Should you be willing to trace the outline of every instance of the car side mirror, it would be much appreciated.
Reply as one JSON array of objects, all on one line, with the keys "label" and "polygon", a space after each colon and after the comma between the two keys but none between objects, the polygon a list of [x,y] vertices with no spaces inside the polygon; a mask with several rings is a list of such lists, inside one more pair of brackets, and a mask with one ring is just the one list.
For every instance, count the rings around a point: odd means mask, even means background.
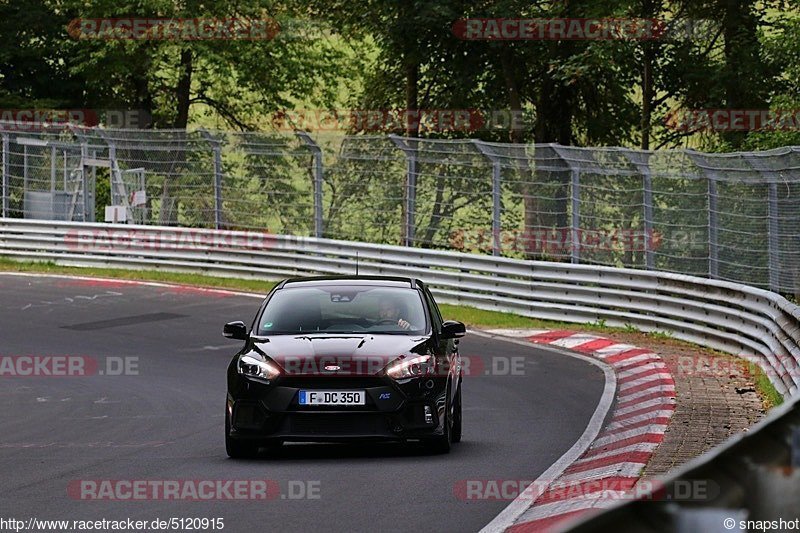
[{"label": "car side mirror", "polygon": [[239,340],[246,340],[248,336],[247,328],[245,324],[241,321],[236,321],[225,324],[223,331],[223,335],[227,338]]},{"label": "car side mirror", "polygon": [[442,325],[441,339],[455,339],[460,338],[465,336],[466,332],[466,328],[464,324],[460,322],[456,321],[445,321]]}]

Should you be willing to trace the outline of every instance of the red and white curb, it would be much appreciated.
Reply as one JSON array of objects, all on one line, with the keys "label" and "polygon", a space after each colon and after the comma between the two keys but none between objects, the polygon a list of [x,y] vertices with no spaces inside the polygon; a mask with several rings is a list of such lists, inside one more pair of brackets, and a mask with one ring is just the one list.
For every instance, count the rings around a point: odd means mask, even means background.
[{"label": "red and white curb", "polygon": [[515,533],[542,531],[560,528],[570,521],[592,511],[610,506],[622,499],[628,497],[657,446],[661,443],[676,404],[674,380],[667,367],[658,355],[649,350],[594,335],[568,331],[519,330],[490,330],[489,333],[514,338],[536,344],[544,344],[567,349],[601,360],[613,368],[617,379],[617,386],[614,410],[609,421],[585,452],[543,490],[537,490],[538,494],[528,495],[530,506],[517,517],[513,525],[506,530]]}]

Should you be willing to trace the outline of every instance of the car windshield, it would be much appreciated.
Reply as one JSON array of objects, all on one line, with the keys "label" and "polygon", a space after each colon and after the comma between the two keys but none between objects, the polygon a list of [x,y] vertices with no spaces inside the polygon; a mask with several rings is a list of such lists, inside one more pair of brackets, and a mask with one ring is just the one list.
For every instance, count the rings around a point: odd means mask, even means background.
[{"label": "car windshield", "polygon": [[360,286],[322,286],[311,288],[285,288],[277,291],[270,299],[260,319],[258,331],[260,335],[299,334],[320,332],[346,334],[377,333],[382,334],[417,335],[425,332],[428,325],[420,294],[413,289]]}]

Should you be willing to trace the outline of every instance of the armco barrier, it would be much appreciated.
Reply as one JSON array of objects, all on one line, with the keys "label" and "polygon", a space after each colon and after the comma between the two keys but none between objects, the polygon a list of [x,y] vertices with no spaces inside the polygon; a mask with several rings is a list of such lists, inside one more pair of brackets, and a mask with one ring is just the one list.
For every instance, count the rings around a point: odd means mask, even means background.
[{"label": "armco barrier", "polygon": [[743,285],[675,274],[558,263],[534,262],[432,250],[310,238],[166,227],[26,221],[0,218],[0,255],[27,260],[45,260],[67,265],[107,266],[138,269],[157,268],[214,275],[273,279],[283,276],[315,274],[382,274],[420,277],[429,282],[440,301],[546,319],[582,323],[602,321],[611,326],[632,325],[644,331],[664,330],[677,338],[749,358],[757,362],[788,401],[745,435],[739,435],[674,472],[654,494],[612,508],[573,527],[579,532],[736,531],[750,527],[739,520],[771,521],[793,520],[800,515],[800,396],[795,396],[800,380],[800,308],[777,294]]},{"label": "armco barrier", "polygon": [[796,393],[800,379],[800,308],[777,294],[743,285],[671,273],[548,262],[535,262],[473,254],[312,238],[185,228],[36,221],[0,218],[0,255],[22,259],[55,261],[60,264],[103,266],[140,269],[157,268],[222,276],[234,276],[273,279],[283,276],[319,274],[377,274],[420,277],[430,283],[440,301],[552,320],[580,323],[603,321],[610,326],[631,325],[643,331],[667,331],[676,338],[752,359],[764,370],[780,393],[787,397]]}]

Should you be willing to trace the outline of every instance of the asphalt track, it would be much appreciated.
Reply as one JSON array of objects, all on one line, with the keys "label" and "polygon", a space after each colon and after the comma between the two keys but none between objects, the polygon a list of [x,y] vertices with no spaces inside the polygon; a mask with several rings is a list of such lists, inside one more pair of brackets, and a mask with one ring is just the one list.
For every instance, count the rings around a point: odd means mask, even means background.
[{"label": "asphalt track", "polygon": [[[136,374],[62,377],[0,377],[0,518],[71,520],[146,520],[188,517],[224,518],[225,531],[401,531],[477,531],[493,519],[509,501],[465,501],[454,494],[454,486],[461,480],[534,480],[565,453],[583,433],[604,391],[603,370],[579,359],[496,340],[468,335],[461,343],[461,355],[479,357],[491,368],[491,356],[526,357],[523,375],[476,375],[464,379],[464,440],[448,455],[427,455],[419,448],[390,444],[297,444],[285,446],[276,456],[250,461],[233,461],[226,457],[223,440],[225,369],[238,344],[223,338],[220,330],[226,320],[252,320],[260,300],[175,288],[0,274],[0,355],[67,355],[92,357],[105,369],[109,358],[136,358]],[[83,501],[67,493],[71,482],[86,480],[275,480],[282,495],[268,501]],[[296,498],[300,487],[314,491],[315,499]]]}]

